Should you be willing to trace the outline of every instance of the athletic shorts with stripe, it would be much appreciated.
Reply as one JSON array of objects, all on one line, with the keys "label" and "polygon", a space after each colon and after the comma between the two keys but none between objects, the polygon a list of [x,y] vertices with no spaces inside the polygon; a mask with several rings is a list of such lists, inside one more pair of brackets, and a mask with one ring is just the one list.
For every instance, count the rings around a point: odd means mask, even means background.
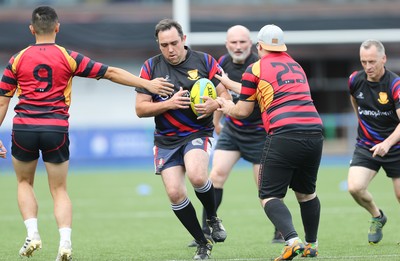
[{"label": "athletic shorts with stripe", "polygon": [[189,151],[193,149],[201,149],[205,151],[210,155],[214,142],[214,138],[210,137],[203,137],[199,138],[196,138],[181,146],[172,149],[168,148],[168,149],[155,146],[153,147],[154,158],[155,174],[161,174],[161,171],[164,169],[175,166],[184,166],[184,155]]},{"label": "athletic shorts with stripe", "polygon": [[70,155],[69,148],[70,141],[69,140],[69,136],[67,133],[49,132],[42,132],[20,131],[13,131],[12,136],[12,143],[11,152],[12,156],[18,160],[27,162],[35,160],[39,158],[40,151],[44,162],[56,163],[60,163],[64,162],[68,160]]}]

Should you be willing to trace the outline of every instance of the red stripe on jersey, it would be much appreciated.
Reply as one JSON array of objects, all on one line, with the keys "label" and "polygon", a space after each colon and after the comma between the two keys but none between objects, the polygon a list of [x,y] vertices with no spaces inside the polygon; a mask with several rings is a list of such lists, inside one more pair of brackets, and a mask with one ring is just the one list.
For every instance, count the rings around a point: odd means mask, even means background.
[{"label": "red stripe on jersey", "polygon": [[[322,123],[320,119],[321,118],[309,118],[311,117],[303,118],[299,118],[292,117],[288,118],[284,118],[277,121],[273,123],[273,129],[275,129],[279,128],[283,126],[290,125],[302,125],[300,126],[309,125],[321,125]],[[268,132],[271,130],[267,129],[267,133]]]},{"label": "red stripe on jersey", "polygon": [[316,111],[313,105],[292,105],[294,106],[289,106],[279,107],[273,111],[272,107],[268,114],[270,118],[272,118],[277,115],[285,113],[292,113],[300,114],[304,112],[316,112]]},{"label": "red stripe on jersey", "polygon": [[13,123],[15,124],[32,125],[36,125],[34,126],[41,125],[45,125],[49,126],[50,125],[64,127],[68,127],[68,123],[66,120],[54,119],[33,118],[24,118],[14,117]]},{"label": "red stripe on jersey", "polygon": [[361,120],[359,118],[358,123],[359,121],[359,125],[361,129],[364,134],[364,135],[368,140],[373,141],[375,140],[370,134],[369,132]]},{"label": "red stripe on jersey", "polygon": [[229,117],[234,124],[241,127],[244,126],[243,122],[235,118],[229,116]]},{"label": "red stripe on jersey", "polygon": [[398,100],[400,96],[400,78],[398,78],[397,81],[395,81],[392,89],[392,93],[394,100]]},{"label": "red stripe on jersey", "polygon": [[181,123],[174,118],[168,113],[164,113],[165,118],[173,125],[177,127],[180,131],[188,131],[194,133],[192,132],[197,132],[198,130],[191,128],[188,126]]},{"label": "red stripe on jersey", "polygon": [[251,96],[255,94],[255,89],[251,88],[248,88],[244,86],[242,86],[241,90],[241,94],[248,95],[246,96]]},{"label": "red stripe on jersey", "polygon": [[356,71],[352,73],[349,77],[348,81],[348,85],[349,89],[351,89],[351,85],[353,81],[355,75],[357,75],[358,71]]}]

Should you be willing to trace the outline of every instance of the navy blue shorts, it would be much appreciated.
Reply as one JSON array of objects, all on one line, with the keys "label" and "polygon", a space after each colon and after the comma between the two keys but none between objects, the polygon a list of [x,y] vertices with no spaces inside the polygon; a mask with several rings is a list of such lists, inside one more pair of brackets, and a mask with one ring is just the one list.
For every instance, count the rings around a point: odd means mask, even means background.
[{"label": "navy blue shorts", "polygon": [[162,148],[155,146],[153,150],[154,154],[154,158],[155,174],[161,174],[161,171],[167,168],[175,166],[184,166],[184,155],[189,151],[193,149],[201,149],[205,151],[210,155],[214,141],[214,138],[210,137],[202,137],[200,138],[196,138],[181,146],[171,149]]},{"label": "navy blue shorts", "polygon": [[378,172],[381,167],[383,168],[386,173],[387,177],[394,178],[400,178],[400,157],[399,152],[395,153],[389,153],[383,157],[378,156],[372,157],[373,152],[369,151],[369,149],[361,147],[356,146],[355,151],[354,149],[353,157],[350,163],[350,166],[359,166],[367,168]]},{"label": "navy blue shorts", "polygon": [[299,193],[308,194],[315,193],[317,177],[321,159],[323,144],[323,134],[290,133],[281,135],[268,135],[263,152],[261,163],[259,179],[259,198],[264,199],[272,197],[284,198],[287,192],[288,187]]},{"label": "navy blue shorts", "polygon": [[61,163],[69,160],[70,153],[69,150],[69,136],[67,133],[47,132],[13,131],[12,136],[12,143],[11,152],[12,156],[21,161],[25,161],[26,162],[35,160],[39,158],[39,151],[41,151],[43,160],[44,162],[57,163]]}]

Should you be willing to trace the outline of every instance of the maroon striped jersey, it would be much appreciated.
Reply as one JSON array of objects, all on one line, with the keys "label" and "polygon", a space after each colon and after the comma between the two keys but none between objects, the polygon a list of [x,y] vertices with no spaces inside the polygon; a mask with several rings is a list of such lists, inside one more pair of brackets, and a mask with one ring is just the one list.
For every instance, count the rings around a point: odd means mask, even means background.
[{"label": "maroon striped jersey", "polygon": [[274,52],[265,56],[258,61],[248,67],[242,78],[242,86],[240,100],[247,101],[258,101],[262,115],[264,127],[268,134],[278,134],[292,132],[322,132],[322,121],[313,103],[306,75],[301,66],[296,62],[285,52]]},{"label": "maroon striped jersey", "polygon": [[0,84],[0,95],[12,98],[16,92],[19,100],[14,109],[16,114],[13,120],[13,130],[32,131],[41,131],[68,132],[69,122],[69,109],[71,101],[71,96],[72,78],[76,76],[99,79],[103,77],[108,68],[107,65],[94,61],[80,53],[68,50],[56,44],[36,44],[28,47],[11,57],[7,66],[4,71]]}]

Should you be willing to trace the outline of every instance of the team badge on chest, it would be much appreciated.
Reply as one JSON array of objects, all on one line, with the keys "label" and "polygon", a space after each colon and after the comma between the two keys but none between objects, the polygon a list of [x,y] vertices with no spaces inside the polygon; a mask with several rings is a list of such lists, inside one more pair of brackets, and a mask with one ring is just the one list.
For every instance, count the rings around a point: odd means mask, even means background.
[{"label": "team badge on chest", "polygon": [[389,102],[387,93],[385,92],[379,92],[379,97],[378,99],[379,103],[383,104],[387,104]]}]

